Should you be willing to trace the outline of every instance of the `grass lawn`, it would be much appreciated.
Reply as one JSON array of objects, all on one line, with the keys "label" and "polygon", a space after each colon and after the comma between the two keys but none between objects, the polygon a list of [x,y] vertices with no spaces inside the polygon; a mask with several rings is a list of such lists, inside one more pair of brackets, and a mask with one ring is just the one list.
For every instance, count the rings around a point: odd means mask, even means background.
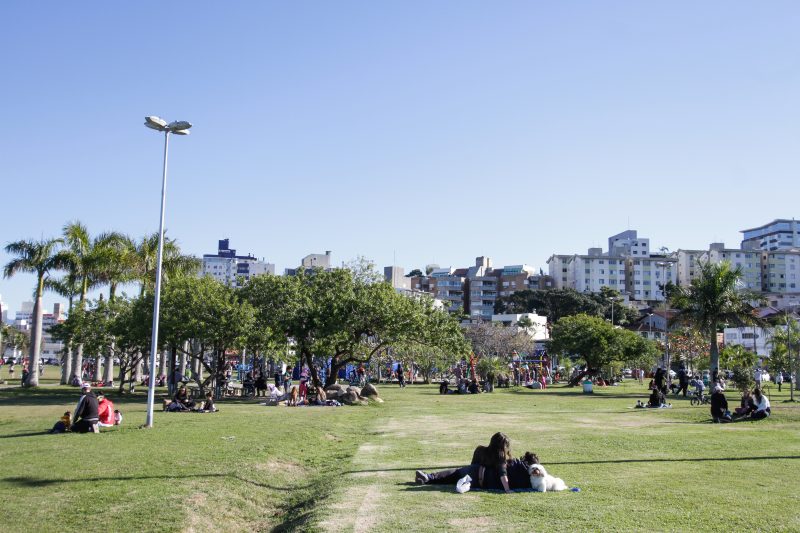
[{"label": "grass lawn", "polygon": [[[144,393],[112,399],[125,415],[124,425],[96,435],[43,434],[78,398],[76,389],[49,385],[30,392],[13,387],[0,389],[0,491],[4,500],[0,531],[394,531],[675,530],[800,530],[800,406],[782,402],[789,394],[771,389],[773,416],[765,421],[716,425],[709,423],[707,406],[690,408],[688,401],[672,399],[671,410],[633,410],[634,401],[647,397],[641,385],[631,382],[589,395],[558,386],[542,391],[510,389],[477,396],[438,396],[437,386],[378,387],[386,403],[364,407],[316,408],[263,407],[248,401],[221,401],[218,414],[156,413],[155,430],[137,430],[145,416]],[[551,472],[582,492],[497,494],[474,491],[460,496],[450,487],[413,485],[414,470],[466,465],[476,444],[486,444],[494,431],[504,431],[511,437],[515,455],[534,450]],[[729,402],[738,402],[738,394],[731,392]]]}]

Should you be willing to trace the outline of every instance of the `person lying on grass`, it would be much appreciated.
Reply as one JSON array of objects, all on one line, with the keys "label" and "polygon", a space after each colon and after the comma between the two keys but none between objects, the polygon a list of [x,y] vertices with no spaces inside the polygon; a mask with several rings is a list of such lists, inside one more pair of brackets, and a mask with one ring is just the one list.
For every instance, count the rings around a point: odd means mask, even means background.
[{"label": "person lying on grass", "polygon": [[523,457],[506,461],[503,465],[502,470],[507,476],[501,476],[501,469],[493,467],[486,467],[476,463],[458,468],[444,470],[437,472],[427,473],[421,470],[415,471],[415,480],[417,484],[436,484],[455,485],[466,476],[471,476],[471,485],[477,488],[492,490],[502,490],[507,493],[521,489],[532,489],[529,471],[529,466],[540,463],[538,457],[528,450]]}]

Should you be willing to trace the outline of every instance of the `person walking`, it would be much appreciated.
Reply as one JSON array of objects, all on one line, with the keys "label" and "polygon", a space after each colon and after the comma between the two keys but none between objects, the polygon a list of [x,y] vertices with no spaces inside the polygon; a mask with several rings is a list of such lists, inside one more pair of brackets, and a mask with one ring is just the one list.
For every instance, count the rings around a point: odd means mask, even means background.
[{"label": "person walking", "polygon": [[781,392],[781,387],[783,380],[783,370],[779,369],[776,374],[775,378],[775,382],[777,386],[779,392]]},{"label": "person walking", "polygon": [[682,391],[684,399],[687,395],[687,393],[689,382],[689,377],[685,368],[682,364],[679,369],[678,374],[679,386],[677,390],[676,395]]},{"label": "person walking", "polygon": [[398,380],[398,381],[400,388],[404,388],[405,386],[404,370],[402,365],[403,364],[398,362],[396,373]]}]

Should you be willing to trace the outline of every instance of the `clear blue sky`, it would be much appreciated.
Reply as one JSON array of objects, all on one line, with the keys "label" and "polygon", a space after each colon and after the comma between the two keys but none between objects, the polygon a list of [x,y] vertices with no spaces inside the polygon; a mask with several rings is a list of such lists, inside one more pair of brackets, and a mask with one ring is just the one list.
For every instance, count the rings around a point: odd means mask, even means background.
[{"label": "clear blue sky", "polygon": [[[739,230],[797,213],[800,129],[800,3],[735,1],[457,2],[6,2],[0,3],[3,118],[0,128],[1,242],[57,235],[66,221],[79,218],[94,232],[117,229],[137,236],[157,230],[160,187],[161,137],[141,125],[145,114],[193,121],[192,136],[172,140],[166,226],[187,253],[214,253],[217,239],[231,237],[233,247],[276,263],[280,272],[311,252],[333,251],[335,263],[363,254],[383,266],[396,259],[408,270],[432,262],[456,266],[471,264],[477,254],[492,256],[496,265],[526,263],[541,267],[552,253],[578,253],[629,227],[650,238],[652,247],[701,248],[716,240],[738,246]],[[0,294],[13,311],[32,293],[33,278],[0,279]]]}]

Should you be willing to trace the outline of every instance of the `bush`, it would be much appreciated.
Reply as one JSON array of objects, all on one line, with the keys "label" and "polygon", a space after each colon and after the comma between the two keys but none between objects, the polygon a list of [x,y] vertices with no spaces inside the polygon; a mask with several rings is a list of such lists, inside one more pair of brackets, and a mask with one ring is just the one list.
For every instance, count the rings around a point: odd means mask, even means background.
[{"label": "bush", "polygon": [[754,378],[750,369],[745,367],[737,366],[733,368],[733,374],[731,380],[740,391],[748,390],[752,390],[755,384]]}]

